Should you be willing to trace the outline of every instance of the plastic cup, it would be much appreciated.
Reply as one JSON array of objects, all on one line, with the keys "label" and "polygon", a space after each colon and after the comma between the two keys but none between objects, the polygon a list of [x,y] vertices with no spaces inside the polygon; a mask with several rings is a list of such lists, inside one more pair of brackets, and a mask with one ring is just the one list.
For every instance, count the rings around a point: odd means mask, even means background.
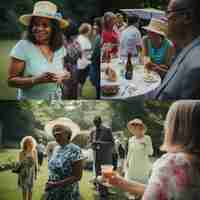
[{"label": "plastic cup", "polygon": [[110,179],[113,175],[113,165],[101,165],[101,172],[104,179]]}]

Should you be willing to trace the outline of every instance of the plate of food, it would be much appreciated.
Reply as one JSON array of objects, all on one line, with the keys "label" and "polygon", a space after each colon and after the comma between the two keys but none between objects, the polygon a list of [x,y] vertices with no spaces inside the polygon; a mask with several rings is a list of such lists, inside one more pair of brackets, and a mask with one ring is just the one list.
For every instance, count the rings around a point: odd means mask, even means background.
[{"label": "plate of food", "polygon": [[144,81],[150,83],[156,82],[159,80],[156,78],[156,74],[155,74],[152,72],[148,72],[144,73]]},{"label": "plate of food", "polygon": [[101,92],[103,96],[108,96],[106,97],[113,96],[114,96],[118,94],[120,88],[119,84],[110,84],[106,85],[102,85],[101,88]]},{"label": "plate of food", "polygon": [[105,70],[106,79],[109,81],[116,82],[117,80],[117,74],[115,70],[111,67],[107,67]]}]

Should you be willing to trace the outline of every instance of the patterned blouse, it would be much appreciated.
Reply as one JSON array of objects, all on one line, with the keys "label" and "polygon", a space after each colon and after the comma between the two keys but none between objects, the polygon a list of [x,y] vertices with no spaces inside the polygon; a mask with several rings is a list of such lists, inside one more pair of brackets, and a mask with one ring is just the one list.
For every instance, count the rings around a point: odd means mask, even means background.
[{"label": "patterned blouse", "polygon": [[200,171],[195,168],[191,163],[191,162],[186,159],[184,153],[167,153],[157,160],[154,164],[152,175],[150,179],[142,200],[195,200],[200,199]]},{"label": "patterned blouse", "polygon": [[[49,181],[59,181],[67,178],[68,177],[72,176],[72,169],[73,163],[81,159],[82,159],[81,150],[77,145],[71,143],[69,144],[68,144],[63,147],[57,146],[53,153],[53,154],[50,160],[49,159],[48,167]],[[72,184],[66,185],[62,187],[56,187],[51,189],[47,191],[47,195],[46,199],[49,200],[79,200],[80,198],[79,190],[79,186],[78,182]]]}]

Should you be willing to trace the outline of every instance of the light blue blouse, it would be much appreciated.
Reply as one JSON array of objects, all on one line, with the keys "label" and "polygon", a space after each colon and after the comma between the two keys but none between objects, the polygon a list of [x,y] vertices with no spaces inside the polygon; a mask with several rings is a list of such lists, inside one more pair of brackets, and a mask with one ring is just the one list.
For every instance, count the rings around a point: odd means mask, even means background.
[{"label": "light blue blouse", "polygon": [[[53,58],[52,62],[49,62],[38,47],[31,42],[27,40],[20,40],[11,51],[10,56],[24,61],[25,63],[25,69],[23,73],[24,78],[25,77],[32,76],[38,76],[45,72],[49,72],[56,73],[62,72],[64,67],[64,59],[63,59],[66,53],[64,46],[54,52]],[[39,84],[27,89],[19,89],[18,92],[18,99],[48,99],[56,92],[57,88],[57,84],[55,83],[47,83],[45,84]]]}]

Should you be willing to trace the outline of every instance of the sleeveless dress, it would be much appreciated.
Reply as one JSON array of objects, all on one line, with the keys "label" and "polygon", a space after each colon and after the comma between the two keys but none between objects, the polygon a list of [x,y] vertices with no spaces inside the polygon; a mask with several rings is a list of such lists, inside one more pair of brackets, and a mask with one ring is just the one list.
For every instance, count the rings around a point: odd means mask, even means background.
[{"label": "sleeveless dress", "polygon": [[24,156],[23,160],[20,161],[22,167],[21,168],[18,178],[18,186],[24,190],[28,191],[32,191],[36,174],[36,164],[34,160],[33,159],[32,155],[29,153],[27,153],[23,152],[23,156]]},{"label": "sleeveless dress", "polygon": [[165,60],[168,48],[170,48],[170,44],[171,45],[169,40],[165,39],[163,40],[161,48],[157,49],[159,48],[154,48],[150,39],[147,38],[147,42],[148,54],[151,59],[152,62],[159,65],[165,63]]},{"label": "sleeveless dress", "polygon": [[153,154],[153,151],[152,144],[150,136],[145,135],[143,138],[139,139],[138,139],[134,136],[129,139],[128,152],[127,158],[128,166],[127,172],[126,175],[126,179],[131,181],[138,181],[142,183],[147,183],[150,173],[152,165],[150,161],[149,156]]}]

